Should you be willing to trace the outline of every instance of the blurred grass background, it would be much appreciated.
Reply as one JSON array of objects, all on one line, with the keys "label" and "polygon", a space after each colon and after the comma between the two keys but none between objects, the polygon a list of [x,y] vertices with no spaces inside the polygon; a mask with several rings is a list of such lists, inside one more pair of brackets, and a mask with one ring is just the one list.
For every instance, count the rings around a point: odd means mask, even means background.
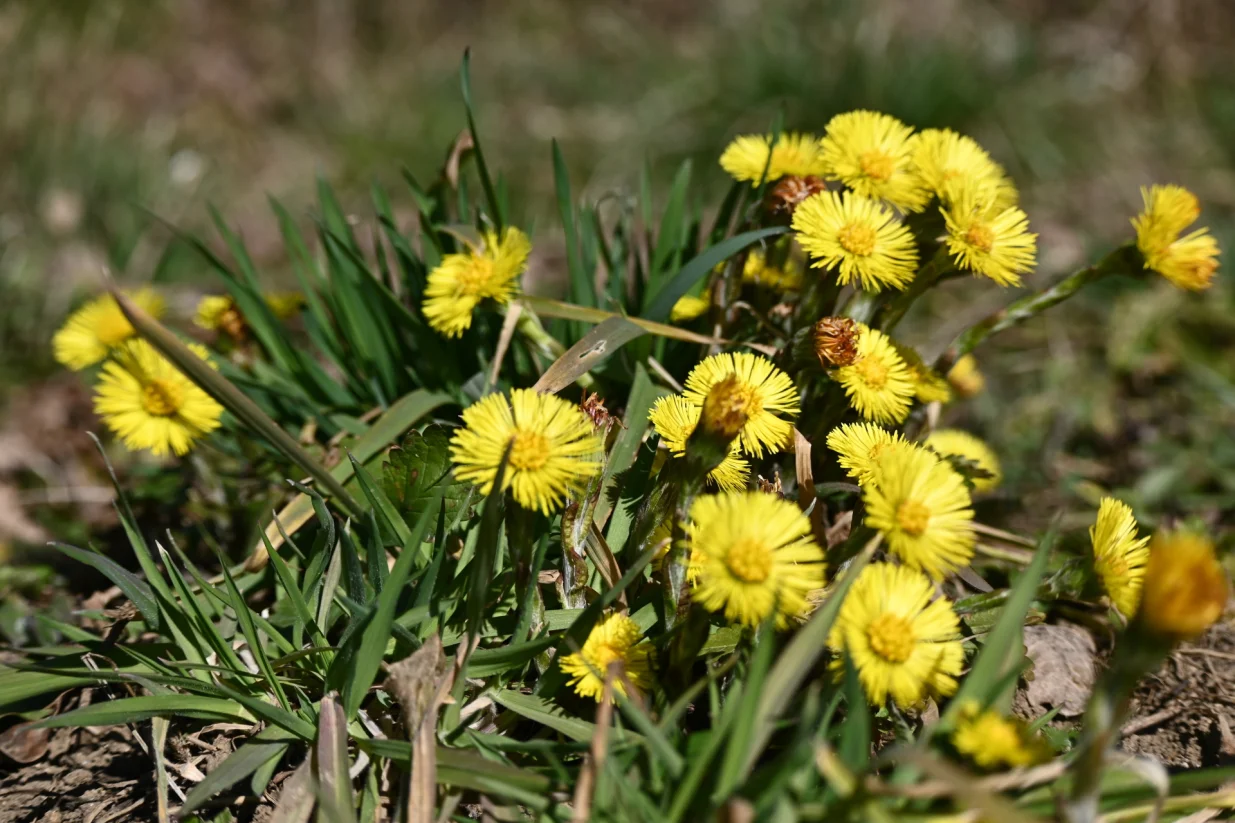
[{"label": "blurred grass background", "polygon": [[[668,0],[409,3],[392,0],[13,0],[0,9],[0,287],[0,544],[83,531],[108,512],[83,430],[93,427],[86,387],[53,366],[47,341],[70,308],[99,288],[102,267],[146,275],[164,248],[146,210],[202,232],[211,201],[241,230],[260,265],[276,280],[285,261],[267,195],[304,214],[320,174],[363,214],[367,185],[379,179],[397,190],[404,165],[423,178],[434,174],[464,122],[456,74],[463,49],[471,46],[479,122],[490,164],[503,172],[538,246],[531,278],[552,284],[564,268],[555,231],[549,139],[558,138],[585,198],[635,191],[644,161],[662,181],[683,158],[695,161],[696,194],[713,204],[725,184],[715,158],[734,133],[764,129],[780,110],[791,128],[820,131],[834,113],[857,107],[883,109],[918,127],[950,126],[977,137],[1017,180],[1043,253],[1031,286],[1047,283],[1128,238],[1141,184],[1176,181],[1195,190],[1224,249],[1235,242],[1235,5],[1225,0],[1151,0],[963,2],[959,0]],[[1030,529],[1062,506],[1086,523],[1098,486],[1122,493],[1148,524],[1190,515],[1211,525],[1235,525],[1235,292],[1222,272],[1218,288],[1196,297],[1146,279],[1117,279],[978,351],[989,391],[946,411],[945,420],[987,436],[1003,457],[1008,480],[983,517]],[[905,327],[910,340],[930,348],[1011,298],[991,285],[956,283]],[[187,316],[198,294],[218,288],[201,260],[172,248],[155,273]],[[68,518],[45,504],[74,504]]]}]

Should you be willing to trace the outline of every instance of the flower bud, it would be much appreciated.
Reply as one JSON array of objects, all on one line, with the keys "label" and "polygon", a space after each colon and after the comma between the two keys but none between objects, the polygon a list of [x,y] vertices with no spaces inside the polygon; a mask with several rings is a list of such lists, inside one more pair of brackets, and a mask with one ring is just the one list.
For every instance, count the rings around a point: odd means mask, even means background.
[{"label": "flower bud", "polygon": [[1226,575],[1215,554],[1212,542],[1204,536],[1187,532],[1155,536],[1144,578],[1141,603],[1136,616],[1143,627],[1153,634],[1175,640],[1189,639],[1200,635],[1221,617],[1225,607],[1229,591]]},{"label": "flower bud", "polygon": [[859,334],[859,327],[853,319],[842,317],[825,317],[815,324],[813,334],[814,351],[822,367],[826,369],[843,367],[851,365],[856,361],[858,354],[857,350]]},{"label": "flower bud", "polygon": [[796,206],[813,194],[825,191],[827,187],[822,178],[812,175],[804,176],[787,176],[782,178],[770,189],[764,205],[770,214],[778,216],[791,216]]},{"label": "flower bud", "polygon": [[701,417],[700,429],[708,435],[726,442],[732,441],[742,430],[754,410],[751,405],[753,399],[750,392],[743,390],[741,383],[736,374],[731,374],[712,386],[704,401]]},{"label": "flower bud", "polygon": [[976,359],[971,355],[967,354],[958,359],[947,375],[947,381],[958,396],[965,398],[973,396],[981,392],[985,386],[985,379],[978,367]]}]

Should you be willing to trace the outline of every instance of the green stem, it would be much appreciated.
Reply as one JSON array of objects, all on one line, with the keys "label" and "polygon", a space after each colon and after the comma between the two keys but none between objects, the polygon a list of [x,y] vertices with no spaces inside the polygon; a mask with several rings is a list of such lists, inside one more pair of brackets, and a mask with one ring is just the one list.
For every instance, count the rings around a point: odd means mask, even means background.
[{"label": "green stem", "polygon": [[937,283],[944,274],[954,268],[945,248],[941,247],[927,264],[921,268],[907,289],[899,294],[885,306],[879,316],[877,325],[885,332],[890,333],[899,323],[913,303],[931,287]]},{"label": "green stem", "polygon": [[959,358],[969,353],[988,338],[1025,321],[1068,299],[1084,287],[1109,275],[1122,272],[1133,271],[1137,268],[1135,248],[1131,243],[1115,249],[1096,265],[1076,272],[1048,289],[1017,300],[961,333],[947,350],[941,354],[935,364],[936,371],[945,374]]}]

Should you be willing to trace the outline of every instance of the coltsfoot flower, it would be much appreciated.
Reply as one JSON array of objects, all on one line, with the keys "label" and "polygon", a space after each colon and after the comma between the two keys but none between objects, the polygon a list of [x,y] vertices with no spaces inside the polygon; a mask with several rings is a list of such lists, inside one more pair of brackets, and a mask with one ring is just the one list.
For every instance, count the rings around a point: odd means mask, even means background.
[{"label": "coltsfoot flower", "polygon": [[671,310],[670,317],[670,323],[687,323],[696,319],[706,313],[710,307],[709,301],[700,297],[688,295],[684,295],[676,301]]},{"label": "coltsfoot flower", "polygon": [[878,291],[885,287],[903,290],[915,276],[918,264],[918,251],[911,233],[897,218],[892,210],[878,201],[849,191],[840,194],[830,191],[812,196],[800,204],[793,216],[792,225],[801,246],[814,260],[812,267],[834,269],[842,286],[856,280],[864,290]]},{"label": "coltsfoot flower", "polygon": [[957,457],[973,463],[976,467],[989,475],[985,477],[973,477],[971,481],[976,492],[990,491],[998,487],[1002,479],[1001,466],[997,455],[983,440],[967,432],[957,429],[937,429],[928,435],[922,444],[944,457]]},{"label": "coltsfoot flower", "polygon": [[793,503],[774,495],[758,492],[739,492],[697,497],[691,508],[687,532],[691,555],[691,572],[695,581],[694,600],[708,610],[724,613],[726,619],[754,628],[775,612],[778,627],[786,627],[791,619],[803,616],[808,608],[807,593],[824,585],[824,554],[812,537],[809,519]]},{"label": "coltsfoot flower", "polygon": [[801,263],[790,254],[781,266],[768,262],[767,256],[763,250],[756,248],[749,252],[744,263],[742,282],[780,292],[799,291],[803,285],[803,271]]},{"label": "coltsfoot flower", "polygon": [[686,380],[684,398],[702,409],[713,387],[732,376],[736,379],[732,385],[733,396],[727,406],[732,409],[741,408],[746,420],[739,435],[743,452],[759,459],[765,451],[778,452],[788,443],[793,426],[784,417],[794,418],[799,410],[798,393],[793,381],[767,358],[745,352],[717,354],[706,358],[691,371]]},{"label": "coltsfoot flower", "polygon": [[486,299],[505,305],[511,302],[517,291],[519,276],[525,271],[531,248],[528,236],[516,227],[506,227],[500,237],[494,232],[485,232],[482,247],[470,249],[466,252],[446,255],[428,276],[423,312],[431,327],[447,337],[457,337],[470,327],[474,310]]},{"label": "coltsfoot flower", "polygon": [[[949,600],[942,597],[932,600],[935,587],[925,575],[911,568],[887,563],[873,563],[864,568],[851,587],[843,602],[828,642],[835,651],[847,653],[855,666],[869,703],[882,706],[890,698],[901,707],[918,706],[928,695],[947,696],[955,693],[964,658],[958,619]],[[843,673],[844,660],[838,659],[832,665],[834,672]]]},{"label": "coltsfoot flower", "polygon": [[1095,569],[1112,603],[1129,620],[1135,615],[1140,600],[1143,582],[1149,557],[1149,537],[1137,539],[1137,524],[1130,507],[1115,498],[1105,497],[1101,500],[1094,525],[1089,530],[1094,557]]},{"label": "coltsfoot flower", "polygon": [[743,135],[733,140],[722,154],[719,161],[722,168],[737,181],[749,181],[754,187],[762,180],[773,181],[786,176],[802,177],[822,175],[823,171],[822,151],[816,136],[808,134],[782,133],[773,140],[772,135]]},{"label": "coltsfoot flower", "polygon": [[[622,672],[633,687],[643,693],[651,684],[649,660],[652,649],[651,643],[644,642],[638,626],[632,619],[622,614],[613,612],[601,617],[593,627],[580,651],[563,657],[560,664],[561,670],[571,678],[568,682],[580,696],[591,698],[599,703],[603,700],[605,680],[610,664],[620,663]],[[628,696],[625,684],[621,678],[615,677],[612,688],[620,694]]]},{"label": "coltsfoot flower", "polygon": [[912,375],[889,338],[880,331],[859,324],[859,332],[857,358],[852,364],[836,370],[835,379],[844,388],[852,406],[865,418],[886,424],[902,422],[907,416],[916,392]]},{"label": "coltsfoot flower", "polygon": [[1015,187],[1003,170],[975,140],[947,129],[926,129],[912,137],[912,166],[922,186],[937,197],[942,205],[950,204],[964,193],[978,202],[1003,208],[1014,206],[1018,200]]},{"label": "coltsfoot flower", "polygon": [[946,244],[958,267],[990,279],[1003,286],[1020,286],[1021,275],[1031,271],[1036,264],[1037,235],[1029,231],[1027,215],[1020,209],[1013,206],[1003,208],[976,200],[972,194],[966,193],[954,199],[943,211],[947,233]]},{"label": "coltsfoot flower", "polygon": [[1145,210],[1132,221],[1137,233],[1137,245],[1144,258],[1146,268],[1156,271],[1178,287],[1194,291],[1208,288],[1218,268],[1219,247],[1215,238],[1204,227],[1180,238],[1181,233],[1199,218],[1200,208],[1197,198],[1188,190],[1176,185],[1156,186],[1141,189]]},{"label": "coltsfoot flower", "polygon": [[[677,394],[660,397],[653,405],[649,413],[650,420],[671,454],[679,458],[685,454],[687,441],[699,422],[701,409]],[[749,474],[749,463],[741,456],[739,440],[733,439],[728,456],[714,469],[709,472],[708,480],[724,491],[738,491],[746,488]]]},{"label": "coltsfoot flower", "polygon": [[898,432],[892,432],[871,423],[859,422],[841,425],[828,434],[826,443],[828,447],[837,454],[839,465],[862,486],[871,482],[879,459],[889,450],[897,448],[915,448]]},{"label": "coltsfoot flower", "polygon": [[1016,718],[1005,717],[995,710],[981,710],[975,701],[967,701],[963,707],[952,738],[953,747],[980,768],[990,770],[1027,767],[1039,764],[1050,758],[1051,751],[1042,738],[1030,734],[1025,723]]},{"label": "coltsfoot flower", "polygon": [[947,374],[947,381],[959,397],[971,397],[982,392],[985,386],[985,378],[978,366],[977,360],[970,354],[966,354],[958,359]]},{"label": "coltsfoot flower", "polygon": [[864,498],[867,509],[866,524],[884,534],[888,549],[910,567],[920,570],[936,581],[967,564],[972,557],[975,540],[971,496],[960,475],[930,451],[917,447],[887,450],[877,459],[872,479],[864,487]]},{"label": "coltsfoot flower", "polygon": [[1229,593],[1229,584],[1225,573],[1215,554],[1213,543],[1206,536],[1186,531],[1155,535],[1151,544],[1149,560],[1145,572],[1137,621],[1152,633],[1176,641],[1190,639],[1200,635],[1222,616]]},{"label": "coltsfoot flower", "polygon": [[458,479],[476,484],[484,495],[490,492],[504,454],[510,445],[510,456],[503,476],[502,491],[509,490],[520,506],[550,514],[559,508],[568,494],[584,485],[600,468],[599,457],[604,447],[592,422],[579,407],[554,395],[542,394],[530,389],[514,389],[508,400],[503,394],[490,394],[464,410],[462,416],[464,426],[453,435],[451,442],[451,459],[456,465],[455,475]]},{"label": "coltsfoot flower", "polygon": [[920,177],[914,173],[911,160],[911,138],[913,130],[894,117],[873,111],[859,110],[836,115],[828,124],[821,142],[827,179],[840,181],[856,193],[865,197],[884,200],[902,211],[917,211],[926,205],[931,193],[923,186]]},{"label": "coltsfoot flower", "polygon": [[[95,389],[94,408],[109,428],[132,450],[149,449],[155,456],[182,455],[188,452],[196,441],[219,427],[224,408],[144,340],[135,338],[114,351],[114,358],[105,364]],[[209,363],[207,349],[195,344],[189,348]]]},{"label": "coltsfoot flower", "polygon": [[[113,351],[135,337],[136,332],[122,312],[116,300],[108,293],[91,301],[73,313],[55,335],[52,342],[54,356],[57,362],[75,371],[84,369],[103,360]],[[165,304],[161,296],[151,289],[141,289],[128,295],[131,300],[148,314],[156,318],[161,317],[165,309]]]}]

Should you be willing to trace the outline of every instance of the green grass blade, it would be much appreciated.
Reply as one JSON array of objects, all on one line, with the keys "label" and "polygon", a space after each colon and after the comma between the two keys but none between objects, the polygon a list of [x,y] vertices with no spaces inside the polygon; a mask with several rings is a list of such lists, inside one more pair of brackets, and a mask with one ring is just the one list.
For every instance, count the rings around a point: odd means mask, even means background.
[{"label": "green grass blade", "polygon": [[291,570],[270,544],[263,533],[262,538],[265,543],[271,561],[285,594],[291,602],[300,624],[309,631],[314,644],[321,646],[328,645],[325,637],[309,609],[300,587],[297,583]]},{"label": "green grass blade", "polygon": [[558,358],[541,376],[533,388],[543,393],[555,393],[565,388],[627,343],[647,333],[645,329],[624,318],[612,317],[600,323]]},{"label": "green grass blade", "polygon": [[318,732],[314,753],[318,792],[318,820],[322,823],[355,823],[355,803],[349,769],[347,720],[335,694],[331,694],[323,698],[320,709]]},{"label": "green grass blade", "polygon": [[182,817],[202,807],[207,801],[251,775],[274,758],[280,758],[285,754],[293,739],[283,729],[267,728],[241,746],[208,772],[205,778],[189,791],[178,814]]},{"label": "green grass blade", "polygon": [[738,715],[729,738],[713,797],[713,801],[718,803],[729,797],[741,782],[746,764],[754,761],[753,745],[757,742],[753,734],[757,715],[758,704],[767,678],[776,644],[774,617],[768,617],[760,627],[754,642],[754,651],[743,684],[742,696]]},{"label": "green grass blade", "polygon": [[362,510],[346,490],[289,435],[251,400],[220,375],[169,331],[114,288],[112,293],[126,317],[138,332],[192,380],[242,422],[273,445],[291,461],[307,473],[344,508],[356,515]]},{"label": "green grass blade", "polygon": [[365,497],[369,503],[373,512],[383,529],[394,536],[404,551],[421,560],[427,561],[428,550],[418,541],[413,541],[413,536],[402,516],[390,501],[381,487],[365,469],[355,457],[349,454],[349,459],[352,463],[354,473]]},{"label": "green grass blade", "polygon": [[681,165],[675,175],[661,220],[651,261],[651,282],[656,283],[673,265],[681,253],[683,243],[686,239],[685,222],[686,200],[690,179],[692,166],[690,160],[685,160]]},{"label": "green grass blade", "polygon": [[243,634],[261,672],[267,684],[283,709],[290,712],[290,705],[281,683],[273,668],[257,630],[252,612],[237,586],[228,566],[227,558],[220,553],[218,558],[232,603],[233,610],[237,617]]},{"label": "green grass blade", "polygon": [[592,274],[584,268],[581,256],[568,170],[559,145],[556,140],[552,140],[552,155],[557,202],[565,236],[567,259],[570,282],[570,298],[572,302],[586,306],[596,306],[597,302]]},{"label": "green grass blade", "polygon": [[97,570],[114,583],[137,608],[150,628],[157,630],[160,624],[160,615],[154,593],[148,584],[109,558],[102,555],[53,541],[52,546],[65,555]]},{"label": "green grass blade", "polygon": [[153,718],[174,716],[215,721],[229,721],[250,722],[255,718],[234,701],[220,698],[178,694],[163,694],[117,699],[90,705],[38,721],[35,727],[52,728],[119,725],[139,722]]},{"label": "green grass blade", "polygon": [[[498,689],[490,693],[495,702],[521,716],[534,721],[572,739],[585,742],[591,741],[597,732],[597,727],[593,723],[566,715],[560,707],[545,699],[508,689]],[[617,743],[645,743],[643,736],[627,730],[612,728],[610,732],[610,739]]]},{"label": "green grass blade", "polygon": [[648,424],[648,416],[651,406],[663,391],[652,383],[643,364],[637,362],[627,400],[623,426],[611,448],[605,466],[602,489],[594,516],[594,522],[601,525],[606,523],[613,506],[612,488],[616,481],[616,476],[630,468],[634,461]]},{"label": "green grass blade", "polygon": [[218,683],[219,688],[233,701],[242,705],[253,716],[288,732],[303,740],[313,740],[317,731],[312,724],[298,716],[258,698],[245,694]]},{"label": "green grass blade", "polygon": [[860,774],[865,772],[870,758],[872,723],[865,692],[858,675],[858,671],[850,656],[845,654],[845,676],[844,689],[846,708],[845,720],[842,724],[838,752],[842,762],[852,771]]},{"label": "green grass blade", "polygon": [[663,323],[667,322],[674,304],[719,264],[761,239],[787,233],[788,227],[770,227],[746,232],[727,239],[710,247],[692,259],[657,291],[648,301],[642,315],[645,319]]},{"label": "green grass blade", "polygon": [[506,217],[501,210],[501,204],[494,187],[483,153],[474,118],[474,109],[470,75],[470,49],[466,49],[462,59],[460,74],[461,91],[465,108],[468,128],[472,138],[473,148],[477,169],[489,208],[491,217],[499,234],[506,223]]}]

